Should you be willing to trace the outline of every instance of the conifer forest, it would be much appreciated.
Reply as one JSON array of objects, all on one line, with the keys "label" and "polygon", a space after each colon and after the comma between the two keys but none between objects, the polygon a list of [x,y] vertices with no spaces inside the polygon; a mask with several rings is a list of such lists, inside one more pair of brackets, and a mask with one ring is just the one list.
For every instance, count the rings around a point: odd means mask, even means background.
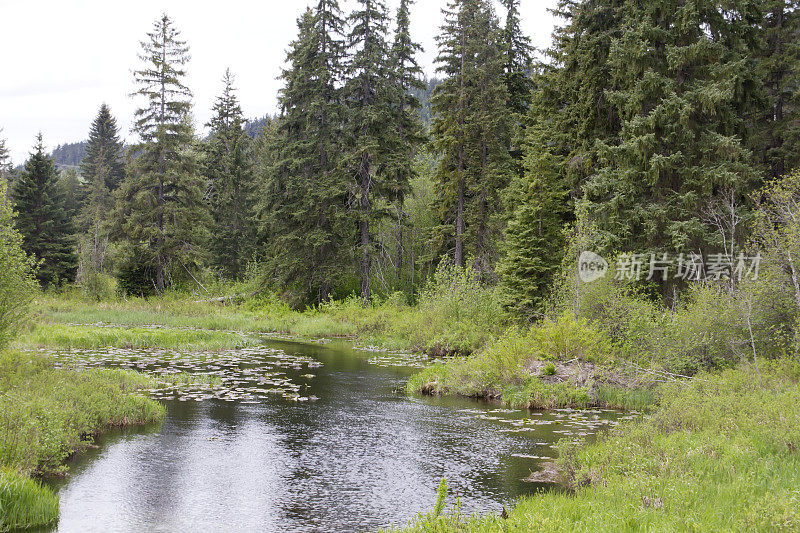
[{"label": "conifer forest", "polygon": [[[41,116],[63,102],[36,85],[36,53],[12,43],[14,32],[35,32],[36,20],[14,20],[14,5],[2,6],[0,45],[32,65],[0,86],[0,531],[383,531],[387,532],[626,531],[800,531],[800,2],[791,0],[478,0],[313,0],[263,7],[292,14],[292,41],[262,35],[273,50],[258,60],[277,71],[278,94],[245,83],[253,78],[236,56],[218,75],[212,102],[190,74],[219,36],[158,8],[119,62],[129,70],[123,106],[112,92],[83,119],[84,133],[72,138]],[[27,102],[25,125],[50,124],[21,144],[15,102]],[[42,38],[46,47],[65,47],[81,65],[79,42]],[[249,109],[255,89],[276,106],[266,114]],[[441,18],[435,24],[418,14],[434,5]],[[525,15],[539,12],[553,18],[554,27]]]}]

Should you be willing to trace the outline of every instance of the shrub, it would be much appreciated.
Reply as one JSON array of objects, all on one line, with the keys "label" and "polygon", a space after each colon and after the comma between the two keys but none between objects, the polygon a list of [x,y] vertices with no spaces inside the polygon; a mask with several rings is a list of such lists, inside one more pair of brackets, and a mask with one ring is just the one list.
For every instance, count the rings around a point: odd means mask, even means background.
[{"label": "shrub", "polygon": [[14,213],[7,197],[7,185],[5,180],[0,180],[0,349],[7,345],[27,319],[30,304],[38,290],[38,285],[34,276],[36,264],[22,249],[22,237],[13,226]]}]

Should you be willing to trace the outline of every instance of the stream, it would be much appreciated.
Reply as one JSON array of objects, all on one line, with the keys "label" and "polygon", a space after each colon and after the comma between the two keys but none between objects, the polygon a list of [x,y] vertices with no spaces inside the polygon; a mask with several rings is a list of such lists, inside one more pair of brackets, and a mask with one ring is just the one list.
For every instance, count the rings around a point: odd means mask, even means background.
[{"label": "stream", "polygon": [[183,392],[163,388],[148,392],[167,405],[167,419],[158,426],[105,432],[97,441],[98,446],[71,460],[67,477],[48,482],[60,495],[60,520],[51,531],[118,532],[293,531],[297,532],[372,531],[391,525],[403,525],[418,512],[431,510],[440,478],[447,477],[452,505],[458,496],[464,513],[498,511],[519,497],[548,487],[523,481],[544,460],[555,456],[554,444],[561,438],[592,439],[597,432],[636,414],[605,410],[522,411],[468,399],[407,397],[403,391],[406,380],[421,364],[419,357],[358,349],[336,342],[318,344],[266,339],[259,346],[215,354],[194,354],[147,350],[74,351],[58,354],[61,364],[80,367],[125,367],[165,376],[176,371],[207,375],[215,383]]}]

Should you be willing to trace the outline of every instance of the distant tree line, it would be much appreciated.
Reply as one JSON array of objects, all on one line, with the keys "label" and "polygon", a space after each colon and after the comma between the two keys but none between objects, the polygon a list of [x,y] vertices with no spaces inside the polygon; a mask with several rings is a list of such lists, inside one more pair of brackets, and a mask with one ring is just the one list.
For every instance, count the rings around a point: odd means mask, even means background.
[{"label": "distant tree line", "polygon": [[[489,0],[450,0],[437,39],[436,78],[426,80],[415,59],[420,49],[410,32],[411,0],[401,0],[393,18],[382,0],[358,0],[352,13],[343,13],[337,0],[319,0],[297,18],[297,38],[289,45],[277,116],[245,121],[232,74],[226,71],[205,139],[198,135],[191,120],[192,93],[185,84],[189,48],[168,16],[159,17],[142,45],[142,64],[135,70],[137,142],[123,148],[111,110],[102,105],[85,144],[59,146],[51,158],[44,153],[41,139],[11,188],[26,248],[44,262],[39,277],[44,284],[113,274],[126,292],[147,295],[214,276],[225,279],[253,278],[298,306],[356,294],[365,299],[402,290],[411,299],[443,260],[476,270],[482,282],[500,286],[507,309],[523,317],[535,316],[569,250],[569,237],[578,220],[597,229],[585,247],[606,255],[628,250],[645,253],[711,252],[723,246],[717,226],[706,215],[711,207],[727,201],[738,217],[749,218],[755,190],[798,167],[798,2],[739,0],[729,2],[662,0],[559,0],[555,12],[563,22],[554,32],[552,45],[538,60],[520,22],[519,0],[503,0],[503,21]],[[0,143],[0,173],[9,180],[11,166]],[[54,157],[64,164],[80,164],[79,171],[56,173]],[[742,230],[731,238],[743,245],[748,235]]]}]

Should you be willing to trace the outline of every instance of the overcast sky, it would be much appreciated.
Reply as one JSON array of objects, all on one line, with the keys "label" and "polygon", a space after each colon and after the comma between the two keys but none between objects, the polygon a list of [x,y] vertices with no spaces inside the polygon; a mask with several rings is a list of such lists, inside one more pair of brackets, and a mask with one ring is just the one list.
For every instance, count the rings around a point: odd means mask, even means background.
[{"label": "overcast sky", "polygon": [[[234,72],[244,115],[251,118],[277,112],[276,96],[281,83],[276,79],[284,65],[285,51],[296,35],[296,19],[312,0],[262,0],[258,2],[238,0],[208,3],[196,0],[116,2],[105,0],[81,0],[70,2],[51,0],[0,0],[0,49],[2,53],[0,81],[0,136],[7,139],[15,165],[24,162],[40,129],[49,150],[59,144],[84,140],[101,103],[106,102],[118,120],[123,137],[133,141],[129,128],[136,103],[129,95],[134,90],[131,71],[138,66],[139,43],[163,11],[170,16],[191,48],[192,59],[188,67],[188,85],[194,93],[194,116],[196,125],[201,128],[208,121],[213,100],[221,90],[221,78],[227,66]],[[417,0],[412,12],[412,36],[426,48],[419,60],[427,74],[433,75],[436,50],[434,38],[442,21],[441,9],[447,0]],[[524,30],[539,48],[548,46],[555,21],[546,8],[554,6],[556,0],[522,0],[521,13]],[[393,16],[398,0],[386,0]],[[505,13],[498,3],[497,14],[504,20]],[[346,0],[341,3],[346,11],[351,4]]]}]

